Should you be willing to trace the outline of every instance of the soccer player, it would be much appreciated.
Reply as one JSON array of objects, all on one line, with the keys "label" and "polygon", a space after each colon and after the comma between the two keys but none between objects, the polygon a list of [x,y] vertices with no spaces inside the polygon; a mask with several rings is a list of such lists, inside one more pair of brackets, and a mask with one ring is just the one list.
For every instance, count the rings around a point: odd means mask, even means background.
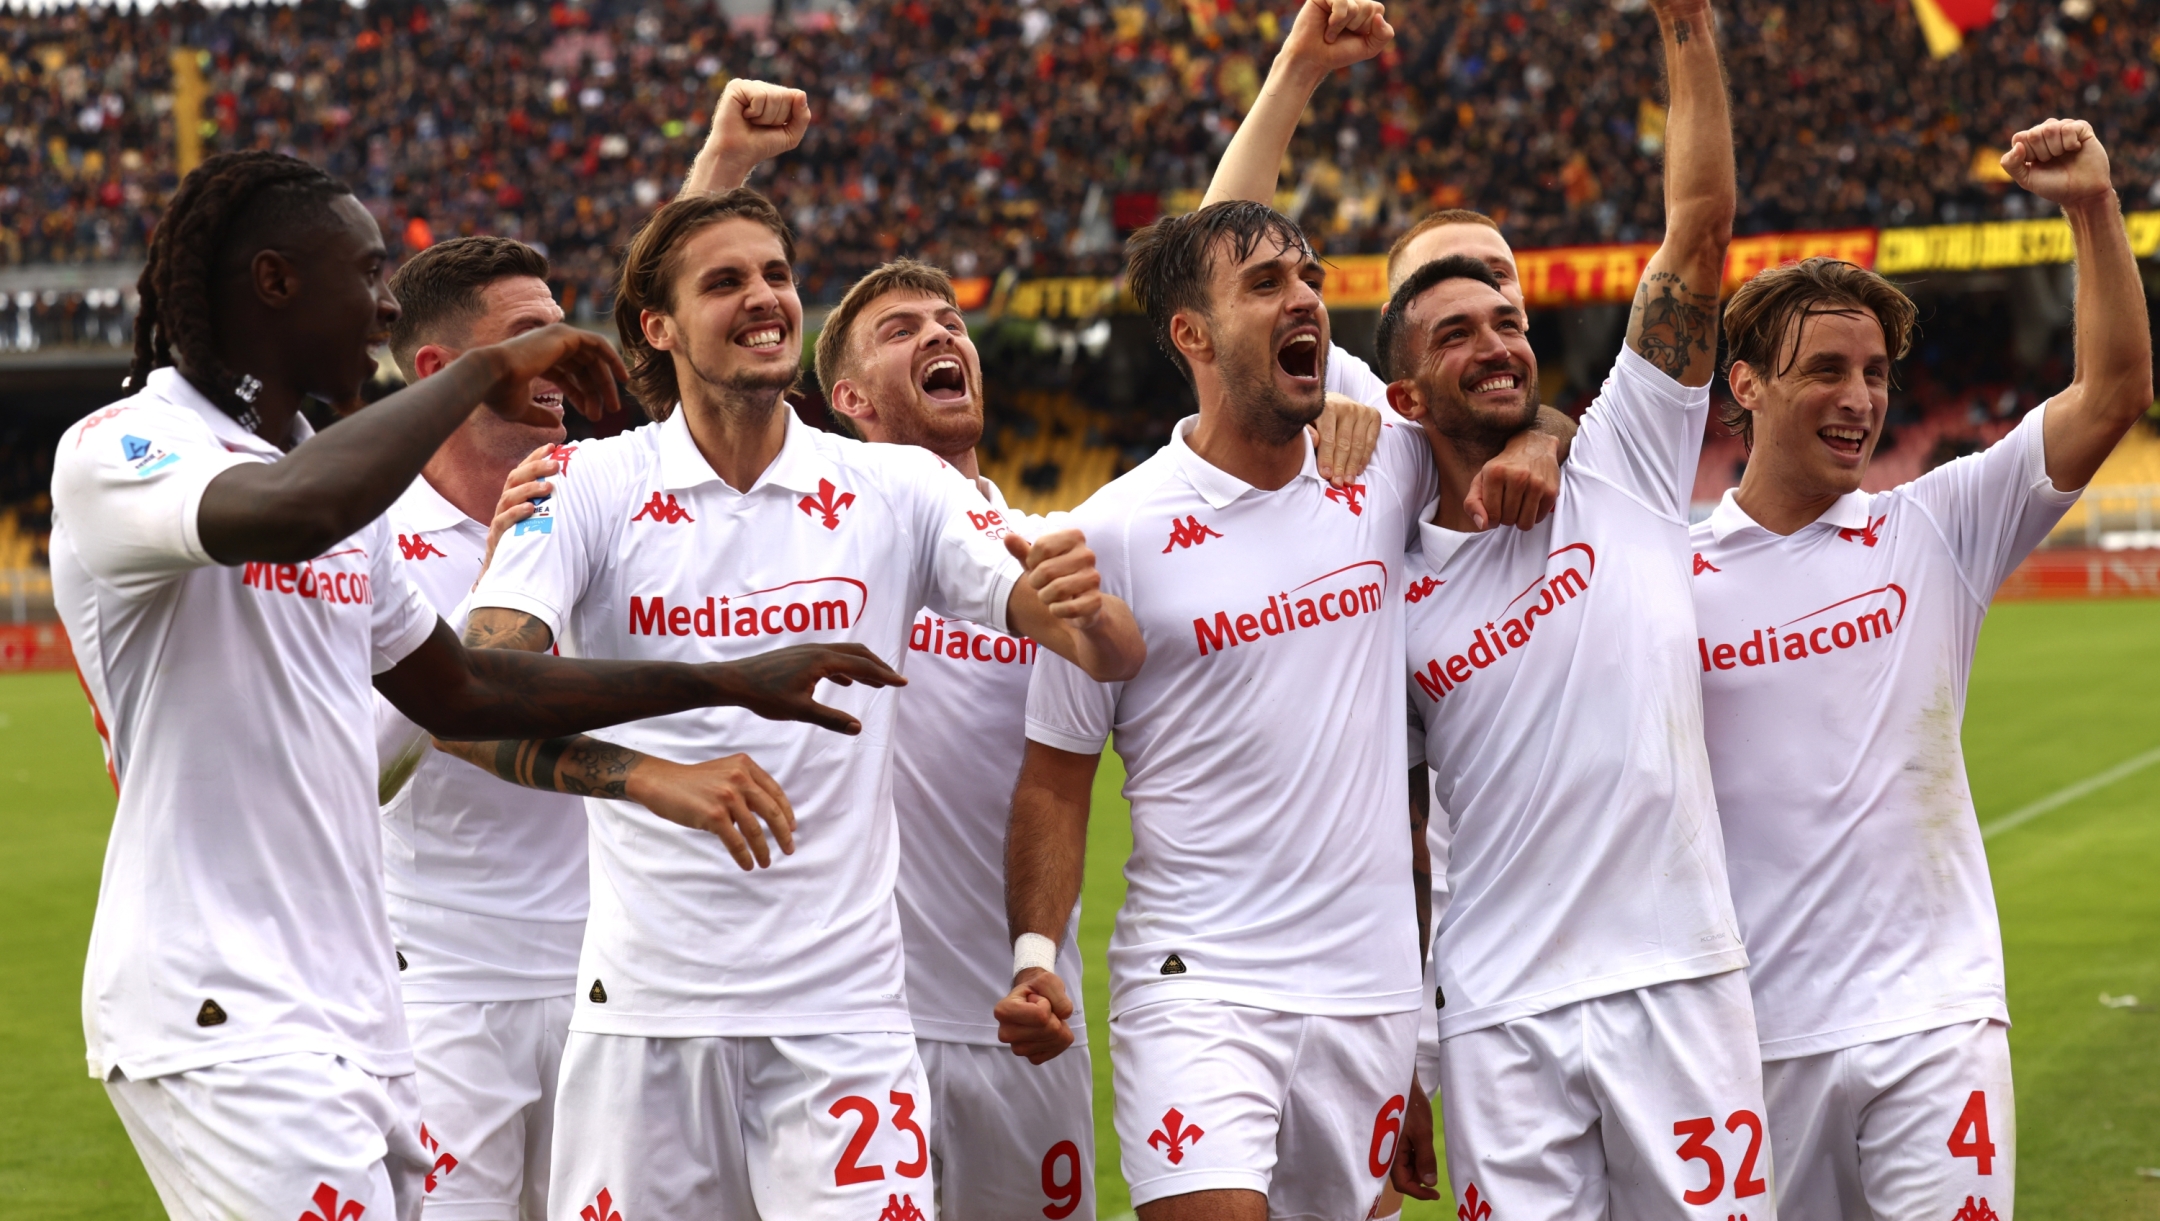
[{"label": "soccer player", "polygon": [[[591,793],[593,902],[559,1088],[551,1209],[561,1219],[618,1207],[627,1216],[811,1217],[932,1214],[929,1134],[937,1117],[914,1046],[893,888],[898,859],[890,777],[893,700],[846,700],[868,728],[863,749],[835,750],[814,738],[713,715],[654,718],[610,735],[538,746],[543,757],[602,764],[701,757],[715,742],[742,743],[785,787],[799,816],[766,820],[783,858],[750,877],[709,841],[676,834],[611,786]],[[627,249],[615,311],[639,396],[657,422],[618,438],[583,444],[552,484],[548,504],[505,538],[475,594],[468,638],[495,646],[615,657],[736,657],[778,639],[856,640],[899,654],[921,609],[1038,642],[1104,680],[1130,675],[1145,651],[1125,606],[1100,594],[1092,554],[1076,531],[997,539],[969,519],[985,508],[981,493],[939,458],[908,445],[859,445],[802,424],[784,399],[800,368],[802,313],[792,278],[794,243],[777,211],[754,191],[689,193],[657,212]],[[528,783],[533,744],[507,743],[479,753],[499,774]]]},{"label": "soccer player", "polygon": [[822,646],[724,666],[586,662],[465,651],[403,574],[383,512],[478,402],[508,420],[543,423],[528,385],[543,377],[592,415],[611,405],[618,361],[602,339],[554,325],[473,352],[315,439],[298,411],[303,395],[350,402],[375,366],[369,349],[398,321],[378,225],[346,188],[310,165],[274,153],[212,156],[183,181],[160,221],[143,275],[131,395],[73,425],[59,442],[53,480],[55,593],[120,793],[84,978],[88,1069],[103,1082],[169,1214],[194,1221],[293,1216],[415,1218],[435,1155],[421,1146],[416,1091],[383,892],[371,685],[421,725],[441,735],[556,734],[721,702],[850,730],[855,719],[809,700],[818,680],[901,681],[858,647]]},{"label": "soccer player", "polygon": [[1781,1211],[1801,1218],[2012,1218],[2016,1153],[2002,953],[1989,873],[1958,737],[1975,642],[1994,591],[2052,527],[2153,397],[2151,340],[2142,285],[2111,184],[2109,158],[2087,122],[2052,119],[2015,136],[2002,164],[2019,185],[2061,208],[2076,243],[2075,378],[1992,446],[1883,493],[1860,490],[1883,427],[1895,361],[1908,349],[1916,309],[1892,283],[1852,265],[1820,259],[1759,274],[1736,293],[1725,311],[1735,425],[1751,446],[1744,479],[1691,534],[1697,649],[1712,768],[1754,993]]},{"label": "soccer player", "polygon": [[1685,547],[1689,501],[1714,371],[1715,311],[1736,198],[1730,126],[1708,4],[1672,2],[1657,6],[1672,94],[1666,165],[1667,237],[1647,266],[1615,368],[1576,436],[1552,518],[1535,530],[1471,534],[1459,498],[1478,462],[1530,419],[1537,368],[1522,314],[1482,260],[1459,255],[1423,265],[1394,292],[1376,339],[1393,406],[1429,436],[1445,488],[1409,574],[1408,655],[1438,801],[1453,817],[1448,906],[1439,933],[1441,1094],[1449,1175],[1465,1215],[1666,1216],[1705,1206],[1718,1215],[1768,1216],[1769,1162],[1752,1016],[1705,751]]}]

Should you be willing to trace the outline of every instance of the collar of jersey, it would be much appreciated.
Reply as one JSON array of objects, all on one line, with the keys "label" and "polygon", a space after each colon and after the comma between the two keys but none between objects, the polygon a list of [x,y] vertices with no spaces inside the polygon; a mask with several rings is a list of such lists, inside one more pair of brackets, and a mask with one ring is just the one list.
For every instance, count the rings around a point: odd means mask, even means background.
[{"label": "collar of jersey", "polygon": [[[786,430],[781,450],[748,491],[771,485],[804,494],[817,494],[821,478],[830,480],[834,464],[818,451],[823,433],[803,423],[790,406],[783,402],[781,409],[787,413]],[[658,442],[662,488],[678,492],[720,480],[700,450],[689,430],[686,410],[679,406],[661,425]]]},{"label": "collar of jersey", "polygon": [[[1840,497],[1812,524],[1826,526],[1833,529],[1863,529],[1868,525],[1870,494],[1857,489]],[[1722,544],[1730,535],[1747,528],[1764,529],[1737,504],[1736,489],[1728,489],[1707,520],[1714,540]]]},{"label": "collar of jersey", "polygon": [[409,528],[426,533],[459,527],[468,523],[481,526],[444,497],[421,475],[416,477],[401,498],[398,515]]},{"label": "collar of jersey", "polygon": [[[146,379],[145,393],[173,406],[194,412],[202,417],[214,435],[226,449],[274,460],[283,456],[283,452],[275,445],[251,433],[236,420],[207,399],[174,366],[164,366],[151,371]],[[296,446],[313,436],[314,431],[304,415],[295,415],[293,425]]]},{"label": "collar of jersey", "polygon": [[1474,534],[1469,532],[1461,532],[1437,525],[1440,500],[1436,497],[1424,507],[1419,517],[1419,549],[1424,565],[1435,572],[1442,569]]},{"label": "collar of jersey", "polygon": [[[1190,447],[1187,437],[1200,420],[1197,414],[1180,420],[1173,430],[1171,445],[1179,466],[1187,481],[1213,509],[1220,509],[1257,489],[1205,460]],[[1305,446],[1303,464],[1296,479],[1319,479],[1313,448],[1308,440]]]}]

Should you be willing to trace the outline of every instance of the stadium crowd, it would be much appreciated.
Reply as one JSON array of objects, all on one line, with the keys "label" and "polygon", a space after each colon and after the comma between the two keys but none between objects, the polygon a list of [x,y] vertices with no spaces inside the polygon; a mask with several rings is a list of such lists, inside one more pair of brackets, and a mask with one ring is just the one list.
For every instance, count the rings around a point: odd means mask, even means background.
[{"label": "stadium crowd", "polygon": [[[204,151],[258,147],[290,151],[351,182],[404,250],[453,233],[500,232],[546,248],[573,316],[605,314],[613,248],[678,185],[719,85],[734,74],[788,82],[810,91],[820,118],[768,189],[806,241],[805,296],[821,302],[896,251],[914,252],[964,275],[1102,273],[1120,264],[1122,233],[1196,198],[1258,87],[1291,12],[1210,0],[875,0],[733,28],[714,8],[684,0],[350,5],[311,0],[295,6],[0,12],[0,264],[134,259],[173,186],[174,47],[201,49]],[[2029,197],[1973,174],[2033,114],[2098,115],[2127,203],[2160,202],[2160,40],[2126,0],[2104,0],[2074,20],[2057,3],[2013,0],[1953,58],[1931,61],[1909,5],[1882,0],[1738,1],[1724,8],[1740,177],[1740,233],[2022,216]],[[1660,93],[1654,27],[1638,0],[1397,0],[1395,49],[1322,87],[1284,179],[1308,228],[1335,253],[1378,250],[1428,208],[1468,203],[1493,212],[1518,248],[1645,238],[1659,229]]]}]

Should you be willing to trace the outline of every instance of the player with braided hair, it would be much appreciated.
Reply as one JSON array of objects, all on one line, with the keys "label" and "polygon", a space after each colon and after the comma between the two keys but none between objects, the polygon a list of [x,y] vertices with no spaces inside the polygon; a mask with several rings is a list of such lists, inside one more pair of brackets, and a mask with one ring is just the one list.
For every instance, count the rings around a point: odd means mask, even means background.
[{"label": "player with braided hair", "polygon": [[[423,1193],[457,1167],[421,1127],[382,881],[372,687],[415,722],[441,737],[551,737],[696,707],[727,704],[853,733],[860,723],[809,698],[817,681],[901,682],[861,646],[804,646],[710,665],[576,661],[508,651],[469,654],[430,608],[401,564],[382,512],[474,410],[553,425],[531,385],[542,377],[591,415],[613,405],[621,364],[603,339],[557,323],[466,352],[433,375],[314,438],[298,410],[303,396],[349,401],[374,367],[369,345],[398,319],[378,225],[350,193],[319,171],[281,155],[250,153],[214,157],[188,176],[153,239],[132,395],[72,426],[57,446],[51,552],[55,593],[120,793],[85,973],[84,1011],[89,1069],[105,1086],[173,1218],[417,1218]],[[747,802],[792,817],[777,786],[754,768],[740,773]],[[529,773],[558,778],[562,762],[541,749],[524,759]],[[712,819],[678,810],[677,820],[705,830]]]}]

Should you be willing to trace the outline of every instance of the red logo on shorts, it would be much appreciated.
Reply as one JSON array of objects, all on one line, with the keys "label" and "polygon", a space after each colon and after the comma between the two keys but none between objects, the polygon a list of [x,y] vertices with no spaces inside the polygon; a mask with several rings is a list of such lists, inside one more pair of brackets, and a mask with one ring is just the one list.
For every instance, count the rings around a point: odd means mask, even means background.
[{"label": "red logo on shorts", "polygon": [[608,1189],[602,1188],[597,1194],[595,1203],[581,1208],[579,1215],[582,1221],[622,1221],[621,1213],[613,1210],[611,1196]]},{"label": "red logo on shorts", "polygon": [[665,524],[676,524],[696,521],[679,504],[672,493],[664,496],[656,490],[649,500],[630,520],[650,520]]},{"label": "red logo on shorts", "polygon": [[424,1178],[424,1194],[431,1193],[437,1188],[440,1176],[445,1177],[457,1167],[458,1159],[453,1155],[441,1152],[439,1143],[429,1132],[424,1122],[420,1128],[420,1140],[429,1153],[439,1155]]},{"label": "red logo on shorts", "polygon": [[1999,1215],[1990,1207],[1985,1197],[1976,1199],[1969,1195],[1962,1208],[1955,1214],[1953,1221],[2000,1221]]},{"label": "red logo on shorts", "polygon": [[841,492],[828,480],[820,479],[819,493],[817,497],[805,496],[798,503],[799,510],[814,516],[821,514],[820,522],[829,530],[835,530],[840,523],[839,511],[852,506],[856,498],[852,492]]},{"label": "red logo on shorts", "polygon": [[1151,1133],[1147,1142],[1150,1147],[1164,1150],[1170,1163],[1174,1165],[1181,1163],[1184,1157],[1184,1146],[1189,1143],[1195,1143],[1205,1134],[1198,1126],[1187,1126],[1180,1111],[1173,1107],[1165,1112],[1160,1129]]},{"label": "red logo on shorts", "polygon": [[881,1211],[876,1221],[926,1221],[925,1214],[913,1203],[910,1195],[889,1195],[887,1204]]},{"label": "red logo on shorts", "polygon": [[319,1184],[312,1195],[315,1211],[302,1212],[296,1221],[355,1221],[365,1213],[365,1206],[357,1201],[341,1201],[338,1191],[325,1182]]},{"label": "red logo on shorts", "polygon": [[1465,1202],[1458,1207],[1458,1221],[1484,1221],[1491,1216],[1492,1210],[1489,1201],[1481,1198],[1478,1190],[1473,1182],[1466,1185]]},{"label": "red logo on shorts", "polygon": [[1367,494],[1366,484],[1354,483],[1341,488],[1329,486],[1324,493],[1327,499],[1345,504],[1354,516],[1362,514],[1361,498]]}]

